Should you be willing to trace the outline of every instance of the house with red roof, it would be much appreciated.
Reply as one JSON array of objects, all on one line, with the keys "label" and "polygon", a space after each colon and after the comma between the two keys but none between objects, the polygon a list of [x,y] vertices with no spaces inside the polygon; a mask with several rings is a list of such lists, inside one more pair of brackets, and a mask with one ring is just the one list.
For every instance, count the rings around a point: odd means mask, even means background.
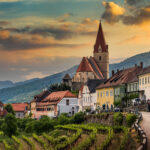
[{"label": "house with red roof", "polygon": [[35,118],[39,119],[41,116],[45,115],[51,117],[55,117],[61,114],[62,113],[69,113],[67,114],[72,115],[78,112],[78,101],[77,96],[73,94],[69,91],[56,91],[58,92],[53,92],[51,93],[42,100],[40,101],[32,101],[31,104],[31,109],[32,117]]},{"label": "house with red roof", "polygon": [[108,45],[106,43],[104,35],[102,28],[102,24],[100,22],[99,27],[96,40],[94,47],[93,54],[93,58],[92,56],[88,58],[89,57],[83,57],[83,58],[72,80],[73,85],[75,85],[75,83],[85,83],[90,79],[99,79],[97,80],[108,79],[109,77],[109,58]]},{"label": "house with red roof", "polygon": [[0,117],[5,117],[7,115],[7,111],[4,107],[4,105],[0,100]]},{"label": "house with red roof", "polygon": [[24,118],[27,114],[28,116],[30,112],[29,108],[29,104],[27,103],[13,103],[11,104],[15,113],[17,119],[18,118]]}]

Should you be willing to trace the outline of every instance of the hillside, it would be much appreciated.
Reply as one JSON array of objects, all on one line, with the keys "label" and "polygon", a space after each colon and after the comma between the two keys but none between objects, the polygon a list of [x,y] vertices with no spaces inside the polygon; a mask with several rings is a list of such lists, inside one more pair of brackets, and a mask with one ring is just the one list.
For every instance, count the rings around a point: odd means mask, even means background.
[{"label": "hillside", "polygon": [[49,87],[50,85],[54,83],[58,83],[61,82],[62,77],[67,73],[69,73],[72,77],[77,68],[77,66],[75,66],[70,69],[62,72],[60,73],[55,74],[41,79],[37,79],[31,82],[19,85],[16,86],[3,89],[0,90],[0,100],[4,102],[4,103],[13,102],[20,102],[31,101],[34,95],[37,94],[44,89]]},{"label": "hillside", "polygon": [[[51,84],[56,83],[60,83],[63,76],[67,73],[69,73],[72,77],[75,72],[78,66],[75,66],[70,69],[53,75],[41,79],[37,79],[29,82],[25,82],[20,85],[3,89],[0,90],[0,101],[1,99],[4,103],[13,102],[23,102],[32,100],[33,96],[36,94],[37,94],[45,88],[49,87],[50,85]],[[119,63],[114,64],[110,64],[110,74],[111,76],[111,71],[114,70],[120,69],[127,68],[134,66],[136,64],[140,64],[141,60],[142,61],[145,67],[150,65],[150,52],[146,52],[148,53],[144,53],[136,55],[125,60]]]}]

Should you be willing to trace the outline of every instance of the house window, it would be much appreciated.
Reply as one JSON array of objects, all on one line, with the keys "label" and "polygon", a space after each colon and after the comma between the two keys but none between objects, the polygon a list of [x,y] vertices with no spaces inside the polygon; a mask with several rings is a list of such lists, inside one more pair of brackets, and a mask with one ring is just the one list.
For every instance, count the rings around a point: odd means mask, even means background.
[{"label": "house window", "polygon": [[145,84],[147,84],[147,77],[145,77]]},{"label": "house window", "polygon": [[106,96],[109,96],[109,94],[107,90],[106,92]]},{"label": "house window", "polygon": [[114,91],[110,90],[110,96],[113,96],[113,92]]},{"label": "house window", "polygon": [[142,78],[142,84],[144,84],[144,78]]},{"label": "house window", "polygon": [[69,105],[69,99],[66,100],[66,105]]},{"label": "house window", "polygon": [[139,82],[141,86],[141,78],[139,81]]},{"label": "house window", "polygon": [[101,56],[99,56],[99,61],[101,61]]},{"label": "house window", "polygon": [[148,77],[148,85],[150,82],[150,77]]},{"label": "house window", "polygon": [[103,93],[103,97],[105,97],[105,90]]},{"label": "house window", "polygon": [[102,96],[102,91],[101,93],[101,98]]},{"label": "house window", "polygon": [[51,111],[51,108],[47,108],[47,111]]}]

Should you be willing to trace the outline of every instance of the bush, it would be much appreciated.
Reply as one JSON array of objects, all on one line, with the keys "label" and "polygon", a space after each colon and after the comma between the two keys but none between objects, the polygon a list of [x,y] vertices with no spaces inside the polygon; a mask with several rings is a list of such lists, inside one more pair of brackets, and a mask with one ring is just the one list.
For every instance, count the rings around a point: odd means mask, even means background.
[{"label": "bush", "polygon": [[5,108],[7,111],[7,112],[12,114],[15,115],[15,113],[11,104],[7,104],[5,107]]},{"label": "bush", "polygon": [[14,136],[17,132],[17,122],[16,124],[17,120],[16,117],[12,114],[7,114],[7,116],[5,118],[4,123],[3,123],[1,128],[5,135],[9,136],[10,138],[13,134]]},{"label": "bush", "polygon": [[115,112],[113,118],[115,125],[122,125],[123,120],[123,116],[122,113],[118,112],[116,114]]},{"label": "bush", "polygon": [[70,121],[69,117],[65,114],[61,114],[58,118],[57,121],[58,119],[58,124],[63,125],[71,123],[70,122]]},{"label": "bush", "polygon": [[77,113],[73,116],[71,120],[73,120],[71,122],[76,124],[80,124],[80,123],[84,122],[85,118],[84,113],[82,112],[78,112],[80,113]]},{"label": "bush", "polygon": [[136,116],[135,114],[127,114],[126,119],[127,126],[131,127],[134,122],[135,122],[137,117]]}]

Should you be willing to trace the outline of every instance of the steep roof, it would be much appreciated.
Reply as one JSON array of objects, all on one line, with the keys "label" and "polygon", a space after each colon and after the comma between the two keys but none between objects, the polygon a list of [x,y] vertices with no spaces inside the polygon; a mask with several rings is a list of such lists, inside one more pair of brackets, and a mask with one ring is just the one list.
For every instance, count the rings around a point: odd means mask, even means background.
[{"label": "steep roof", "polygon": [[88,57],[83,57],[83,58],[76,72],[93,72],[97,79],[103,79],[104,78],[102,73],[94,58],[93,57],[87,58]]},{"label": "steep roof", "polygon": [[63,78],[63,80],[71,80],[71,78],[69,74],[66,74]]},{"label": "steep roof", "polygon": [[118,71],[111,77],[102,84],[96,88],[98,89],[110,87],[117,86],[123,84],[134,82],[138,81],[138,77],[137,79],[138,74],[142,71],[142,68],[138,66],[136,66],[134,67]]},{"label": "steep roof", "polygon": [[103,53],[104,52],[108,52],[108,45],[106,45],[104,34],[102,28],[101,22],[100,22],[98,31],[95,45],[94,46],[94,53],[98,53],[99,49],[100,46],[101,48]]},{"label": "steep roof", "polygon": [[15,112],[25,112],[26,111],[26,107],[29,105],[26,103],[13,103],[11,104]]},{"label": "steep roof", "polygon": [[92,72],[92,69],[90,65],[89,66],[88,58],[87,57],[83,57],[83,58],[77,70],[77,72]]},{"label": "steep roof", "polygon": [[147,67],[142,70],[143,71],[138,74],[139,75],[143,75],[149,73],[150,73],[150,66]]},{"label": "steep roof", "polygon": [[90,93],[94,93],[96,91],[96,87],[102,84],[103,83],[105,83],[103,82],[107,80],[104,79],[100,80],[96,79],[91,79],[93,80],[89,80],[84,84],[88,86]]},{"label": "steep roof", "polygon": [[72,94],[71,92],[67,90],[68,91],[61,91],[53,92],[49,95],[43,100],[41,101],[44,102],[44,101],[47,102],[45,101],[51,102],[55,102],[55,104],[59,103],[63,98],[76,98],[76,95]]},{"label": "steep roof", "polygon": [[45,90],[43,91],[39,94],[33,97],[35,98],[32,100],[32,102],[37,101],[37,102],[41,101],[51,93],[49,90]]}]

